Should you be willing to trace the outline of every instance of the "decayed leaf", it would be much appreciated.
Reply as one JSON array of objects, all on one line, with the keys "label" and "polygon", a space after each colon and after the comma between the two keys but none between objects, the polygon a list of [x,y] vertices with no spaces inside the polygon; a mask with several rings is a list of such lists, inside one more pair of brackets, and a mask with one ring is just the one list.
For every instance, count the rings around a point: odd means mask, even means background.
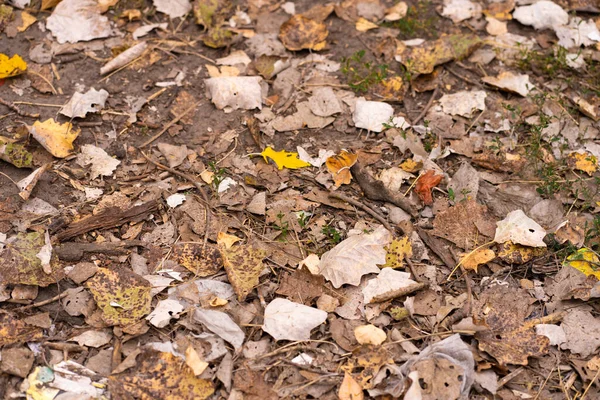
[{"label": "decayed leaf", "polygon": [[385,331],[371,324],[359,326],[354,329],[354,334],[357,341],[360,345],[368,344],[377,346],[382,344],[387,338]]},{"label": "decayed leaf", "polygon": [[394,114],[394,110],[392,106],[384,102],[372,101],[367,101],[362,97],[356,100],[355,109],[353,116],[353,121],[356,127],[366,129],[371,132],[382,132],[385,128],[384,124],[389,123]]},{"label": "decayed leaf", "polygon": [[499,250],[498,257],[502,260],[508,263],[513,264],[523,264],[535,258],[540,257],[546,253],[547,249],[539,247],[538,248],[525,246],[517,244],[512,243],[511,241],[507,241],[500,245]]},{"label": "decayed leaf", "polygon": [[218,247],[208,244],[205,246],[201,243],[178,243],[172,247],[171,259],[192,272],[196,277],[204,277],[213,275],[219,271],[223,266],[223,262]]},{"label": "decayed leaf", "polygon": [[343,184],[350,184],[352,177],[350,169],[357,161],[359,155],[342,150],[340,154],[329,157],[326,161],[327,170],[332,174],[335,185],[337,188]]},{"label": "decayed leaf", "polygon": [[298,158],[298,153],[292,152],[287,152],[283,150],[277,152],[270,147],[266,147],[260,154],[264,157],[265,162],[268,162],[267,158],[273,160],[276,164],[279,170],[281,170],[284,168],[292,169],[296,169],[312,165]]},{"label": "decayed leaf", "polygon": [[401,63],[413,74],[428,74],[432,72],[435,66],[440,65],[453,60],[468,57],[481,43],[481,39],[473,34],[457,35],[452,35],[444,36],[434,41],[430,41],[414,47],[401,46],[397,49],[395,59]]},{"label": "decayed leaf", "polygon": [[82,146],[81,152],[77,157],[77,163],[81,166],[86,166],[90,168],[90,179],[93,180],[100,176],[112,176],[114,171],[120,163],[120,161],[110,156],[102,149],[93,145],[87,144]]},{"label": "decayed leaf", "polygon": [[0,315],[0,347],[16,343],[33,342],[42,339],[44,335],[41,328],[30,325],[15,317],[12,313],[2,312]]},{"label": "decayed leaf", "polygon": [[561,348],[570,350],[573,353],[579,354],[585,358],[595,353],[600,344],[600,320],[596,318],[588,311],[581,310],[574,308],[567,313],[562,322],[561,327],[565,334],[566,342],[561,344]]},{"label": "decayed leaf", "polygon": [[335,288],[339,288],[344,284],[350,284],[356,286],[360,284],[361,277],[366,274],[380,272],[378,265],[385,264],[386,260],[386,251],[384,247],[390,243],[391,239],[391,233],[383,227],[379,227],[372,233],[351,236],[340,243],[330,250],[323,254],[319,266],[319,273],[332,283]]},{"label": "decayed leaf", "polygon": [[565,266],[569,266],[578,270],[582,272],[587,276],[593,275],[600,280],[600,259],[597,254],[593,251],[587,248],[581,248],[572,254],[568,256],[564,263]]},{"label": "decayed leaf", "polygon": [[530,90],[534,87],[529,81],[529,76],[525,74],[514,74],[508,70],[500,73],[497,77],[487,76],[482,78],[482,81],[491,85],[510,92],[519,94],[524,97],[528,95]]},{"label": "decayed leaf", "polygon": [[126,371],[118,374],[110,375],[108,382],[108,386],[113,397],[122,399],[137,398],[144,400],[158,399],[169,400],[192,399],[204,400],[214,393],[213,384],[208,380],[197,378],[191,368],[185,364],[184,360],[168,352],[163,352],[147,349],[137,356],[135,365]]},{"label": "decayed leaf", "polygon": [[373,379],[384,365],[394,363],[393,359],[387,349],[383,346],[363,345],[354,350],[351,357],[346,364],[341,367],[344,372],[350,374],[363,389],[371,389],[373,386]]},{"label": "decayed leaf", "polygon": [[0,79],[17,76],[25,72],[27,68],[27,64],[20,56],[16,54],[9,58],[7,55],[0,53]]},{"label": "decayed leaf", "polygon": [[31,134],[44,148],[54,156],[60,158],[64,158],[71,154],[71,153],[74,148],[72,143],[76,139],[80,132],[80,129],[73,129],[73,125],[68,122],[61,124],[52,119],[48,119],[44,122],[36,121],[32,126],[28,126],[28,129]]},{"label": "decayed leaf", "polygon": [[344,378],[340,386],[338,395],[340,400],[364,400],[364,395],[362,387],[360,386],[348,372],[345,372]]},{"label": "decayed leaf", "polygon": [[281,25],[280,29],[279,38],[284,45],[288,50],[295,51],[306,49],[318,51],[324,49],[326,43],[326,39],[329,33],[325,24],[308,18],[300,14],[293,16],[287,21]]},{"label": "decayed leaf", "polygon": [[95,113],[101,111],[104,106],[109,94],[106,90],[102,89],[98,91],[92,88],[85,93],[75,92],[67,104],[66,103],[60,111],[61,114],[71,118],[77,117],[81,118],[85,117],[88,113]]},{"label": "decayed leaf", "polygon": [[598,168],[598,159],[594,156],[590,154],[586,153],[572,152],[567,159],[568,164],[572,166],[575,169],[586,172],[590,177],[594,174]]},{"label": "decayed leaf", "polygon": [[368,281],[367,285],[362,289],[365,304],[386,301],[408,294],[423,287],[423,285],[412,280],[409,273],[394,270],[390,268],[383,268],[377,277]]},{"label": "decayed leaf", "polygon": [[277,340],[289,340],[298,341],[309,340],[311,330],[326,321],[327,317],[327,312],[293,302],[280,298],[276,298],[267,305],[264,314],[264,321],[262,329]]},{"label": "decayed leaf", "polygon": [[408,5],[404,2],[398,2],[393,6],[389,8],[385,11],[385,15],[384,19],[391,22],[399,20],[405,17],[407,13],[408,9]]},{"label": "decayed leaf", "polygon": [[473,319],[476,323],[485,325],[491,329],[476,333],[480,350],[485,351],[497,359],[500,364],[508,364],[527,365],[529,356],[541,356],[548,351],[549,341],[547,337],[535,334],[535,320],[524,321],[531,312],[530,306],[535,300],[524,290],[501,285],[495,285],[485,290],[481,295],[478,301],[474,302],[473,308],[474,312]]},{"label": "decayed leaf", "polygon": [[516,210],[509,213],[504,220],[497,222],[497,227],[494,239],[495,243],[503,243],[507,241],[532,247],[546,247],[546,244],[543,242],[546,232],[542,227],[529,217],[521,210]]},{"label": "decayed leaf", "polygon": [[207,95],[219,110],[228,107],[235,109],[247,109],[262,108],[262,93],[260,83],[263,78],[255,76],[222,76],[220,77],[204,79]]},{"label": "decayed leaf", "polygon": [[24,200],[28,200],[30,196],[38,181],[41,177],[51,166],[51,164],[46,164],[39,168],[38,168],[29,175],[16,183],[21,191],[18,195]]},{"label": "decayed leaf", "polygon": [[32,166],[33,155],[26,149],[24,145],[17,143],[13,140],[2,136],[0,136],[0,159],[10,163],[18,168],[28,168]]},{"label": "decayed leaf", "polygon": [[107,17],[101,15],[101,11],[97,1],[91,0],[62,0],[56,7],[51,16],[47,18],[46,26],[61,44],[66,42],[73,43],[81,41],[87,41],[110,36],[112,32],[111,26]]},{"label": "decayed leaf", "polygon": [[444,0],[444,6],[442,12],[443,16],[451,19],[454,23],[458,23],[462,21],[466,20],[470,18],[480,18],[482,13],[482,7],[480,4],[472,2],[469,0]]},{"label": "decayed leaf", "polygon": [[415,191],[419,197],[424,203],[426,205],[433,205],[433,199],[431,190],[440,183],[444,176],[440,175],[436,175],[434,170],[429,170],[420,176],[415,187]]},{"label": "decayed leaf", "polygon": [[106,268],[99,268],[94,276],[88,280],[85,284],[92,294],[97,305],[102,312],[102,318],[107,324],[112,325],[127,326],[137,322],[151,311],[151,297],[150,292],[152,287],[150,282],[127,269],[120,267],[114,267],[110,269]]},{"label": "decayed leaf", "polygon": [[32,232],[30,233],[20,233],[14,238],[7,240],[4,250],[0,254],[0,282],[7,284],[35,285],[44,287],[57,282],[64,277],[64,272],[58,261],[56,256],[50,258],[49,273],[45,272],[42,265],[42,260],[37,256],[46,244],[44,233]]},{"label": "decayed leaf", "polygon": [[473,116],[474,112],[486,110],[485,101],[487,95],[486,91],[480,90],[476,91],[462,91],[451,94],[445,94],[439,101],[445,114],[457,115],[469,118]]},{"label": "decayed leaf", "polygon": [[241,348],[246,336],[239,326],[233,321],[229,315],[223,312],[219,311],[198,308],[194,313],[194,320],[201,323],[209,330],[217,335],[224,340],[230,343],[235,349],[237,352]]},{"label": "decayed leaf", "polygon": [[262,261],[266,257],[267,253],[261,249],[256,249],[249,245],[238,245],[227,249],[223,246],[218,247],[230,282],[233,287],[240,302],[244,301],[247,296],[259,282],[259,276],[261,272],[265,267]]},{"label": "decayed leaf", "polygon": [[404,259],[412,257],[412,247],[409,236],[406,236],[399,239],[394,239],[386,248],[387,253],[386,256],[386,263],[381,267],[386,268],[391,268],[395,269],[404,267]]},{"label": "decayed leaf", "polygon": [[218,25],[228,17],[233,11],[235,4],[229,1],[217,0],[196,0],[194,3],[194,7],[193,11],[196,19],[196,23],[205,27],[208,28]]},{"label": "decayed leaf", "polygon": [[155,308],[146,318],[151,324],[158,328],[163,328],[170,324],[171,319],[178,319],[180,314],[184,309],[183,305],[179,301],[171,299],[167,299],[165,300],[160,300],[157,304]]},{"label": "decayed leaf", "polygon": [[569,18],[568,13],[559,6],[551,1],[543,0],[533,4],[516,8],[513,14],[513,18],[525,25],[532,25],[536,30],[549,29],[568,24]]},{"label": "decayed leaf", "polygon": [[494,259],[496,256],[493,250],[487,249],[479,249],[472,253],[466,253],[460,254],[461,259],[460,261],[462,266],[467,270],[474,270],[476,273],[479,265],[485,264]]}]

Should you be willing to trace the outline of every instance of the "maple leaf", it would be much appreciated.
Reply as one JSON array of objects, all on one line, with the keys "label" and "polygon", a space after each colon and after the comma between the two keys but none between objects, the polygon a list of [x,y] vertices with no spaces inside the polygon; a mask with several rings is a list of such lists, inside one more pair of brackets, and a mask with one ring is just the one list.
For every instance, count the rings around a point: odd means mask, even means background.
[{"label": "maple leaf", "polygon": [[344,150],[338,155],[332,156],[326,159],[326,164],[328,171],[332,174],[336,188],[344,184],[350,184],[352,177],[350,169],[357,161],[358,158],[357,154],[350,153]]},{"label": "maple leaf", "polygon": [[443,176],[439,175],[435,175],[435,170],[429,170],[420,177],[417,182],[415,187],[415,191],[419,197],[424,203],[426,205],[433,205],[433,200],[431,190],[441,182]]},{"label": "maple leaf", "polygon": [[269,158],[275,162],[279,170],[282,170],[283,168],[294,169],[298,169],[304,167],[312,165],[298,158],[298,153],[292,152],[287,152],[282,150],[278,152],[271,148],[272,147],[268,147],[259,154],[261,154],[266,162],[268,162],[267,158]]},{"label": "maple leaf", "polygon": [[330,250],[323,254],[319,267],[319,273],[332,283],[335,288],[339,288],[344,284],[359,285],[362,276],[371,273],[379,273],[380,270],[377,264],[385,264],[387,252],[384,247],[391,242],[391,233],[383,227],[379,227],[373,233],[360,235],[351,236],[340,243]]}]

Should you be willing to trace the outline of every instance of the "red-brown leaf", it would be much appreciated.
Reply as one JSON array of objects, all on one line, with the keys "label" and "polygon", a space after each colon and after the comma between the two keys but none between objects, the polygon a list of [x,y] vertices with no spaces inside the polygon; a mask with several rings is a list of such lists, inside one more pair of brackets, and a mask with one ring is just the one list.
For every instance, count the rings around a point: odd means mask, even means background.
[{"label": "red-brown leaf", "polygon": [[441,181],[443,177],[442,175],[435,175],[434,170],[429,170],[419,178],[416,185],[415,190],[420,199],[424,202],[425,205],[429,205],[433,204],[433,200],[431,191],[433,187],[437,186]]}]

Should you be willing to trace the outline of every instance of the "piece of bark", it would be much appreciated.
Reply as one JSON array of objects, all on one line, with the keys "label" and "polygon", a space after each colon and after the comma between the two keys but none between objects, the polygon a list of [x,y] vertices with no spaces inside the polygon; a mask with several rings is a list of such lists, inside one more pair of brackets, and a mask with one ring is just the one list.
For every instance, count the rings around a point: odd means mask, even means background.
[{"label": "piece of bark", "polygon": [[417,227],[417,232],[422,241],[441,259],[448,268],[453,269],[456,265],[452,257],[451,253],[446,247],[448,242],[443,239],[439,239],[435,237],[425,230]]},{"label": "piece of bark", "polygon": [[94,230],[112,228],[121,226],[126,223],[133,222],[139,222],[147,218],[148,215],[158,210],[158,202],[155,200],[138,205],[126,210],[123,210],[117,207],[110,207],[103,210],[98,214],[90,216],[71,224],[63,231],[56,234],[55,238],[62,242],[77,236]]},{"label": "piece of bark", "polygon": [[387,189],[381,181],[375,179],[366,171],[362,167],[358,161],[351,168],[352,175],[361,188],[368,199],[376,201],[383,201],[391,203],[399,207],[414,217],[418,215],[418,212],[415,206],[405,197],[398,193],[394,193]]},{"label": "piece of bark", "polygon": [[81,260],[85,253],[101,253],[113,256],[127,254],[127,248],[137,246],[146,246],[147,243],[137,240],[133,240],[129,241],[113,242],[90,243],[67,242],[53,248],[60,260],[72,262]]}]

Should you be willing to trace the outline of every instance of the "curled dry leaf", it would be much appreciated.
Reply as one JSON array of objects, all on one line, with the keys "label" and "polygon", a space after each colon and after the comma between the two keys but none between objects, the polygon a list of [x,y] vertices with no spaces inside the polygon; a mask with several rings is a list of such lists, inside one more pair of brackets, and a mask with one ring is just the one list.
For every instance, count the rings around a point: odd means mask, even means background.
[{"label": "curled dry leaf", "polygon": [[340,154],[329,157],[326,161],[326,165],[328,170],[332,175],[336,188],[344,184],[350,184],[352,177],[350,169],[357,161],[359,155],[343,150]]},{"label": "curled dry leaf", "polygon": [[324,49],[326,43],[326,39],[329,33],[325,24],[308,18],[300,14],[293,16],[287,21],[281,25],[280,29],[279,38],[284,45],[288,50],[295,51],[306,49],[318,51]]},{"label": "curled dry leaf", "polygon": [[433,199],[431,190],[436,186],[442,181],[443,177],[442,175],[436,175],[434,170],[429,170],[418,178],[415,188],[415,191],[419,197],[424,203],[426,205],[433,205]]},{"label": "curled dry leaf", "polygon": [[309,340],[311,330],[326,321],[327,317],[327,312],[286,300],[281,298],[276,298],[265,307],[264,317],[263,330],[272,336],[277,340],[289,340],[298,341]]},{"label": "curled dry leaf", "polygon": [[16,343],[32,342],[34,341],[41,340],[44,335],[42,329],[28,324],[17,318],[12,313],[4,312],[0,314],[0,346],[4,346]]},{"label": "curled dry leaf", "polygon": [[472,270],[477,272],[479,265],[485,264],[493,260],[496,256],[493,250],[487,249],[479,249],[474,252],[470,253],[464,253],[460,254],[461,259],[460,260],[461,265],[467,270]]},{"label": "curled dry leaf", "polygon": [[341,384],[338,395],[340,400],[364,400],[364,395],[362,387],[354,379],[348,372],[345,372],[344,378]]}]

